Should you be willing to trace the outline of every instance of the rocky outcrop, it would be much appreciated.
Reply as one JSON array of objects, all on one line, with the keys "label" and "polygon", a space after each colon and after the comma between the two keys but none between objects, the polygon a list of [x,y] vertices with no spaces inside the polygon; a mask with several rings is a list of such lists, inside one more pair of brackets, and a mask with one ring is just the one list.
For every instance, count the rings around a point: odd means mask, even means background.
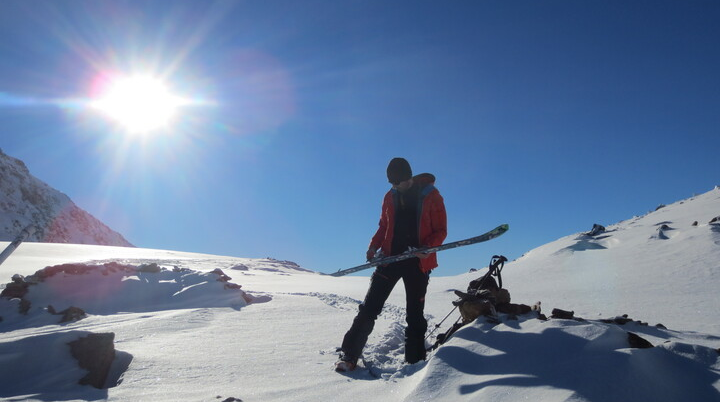
[{"label": "rocky outcrop", "polygon": [[[217,305],[238,308],[251,303],[263,303],[272,299],[268,296],[252,296],[242,290],[242,285],[230,282],[232,278],[219,269],[209,272],[201,272],[175,267],[171,270],[160,266],[156,263],[148,263],[135,266],[112,261],[99,264],[68,263],[47,267],[29,276],[14,275],[11,283],[7,283],[0,295],[0,300],[12,301],[12,307],[6,311],[16,308],[15,318],[22,315],[47,313],[61,317],[51,319],[56,323],[74,322],[96,313],[99,303],[116,311],[117,306],[109,307],[105,291],[109,289],[115,291],[136,291],[140,297],[127,298],[134,307],[125,306],[124,308],[135,308],[144,311],[148,308],[147,303],[157,304],[160,298],[168,300],[175,298],[198,301],[202,305],[209,303],[214,306],[213,298],[202,297],[198,292],[220,292],[216,301]],[[70,277],[79,277],[83,280],[74,281],[70,279],[62,294],[59,299],[42,299],[42,289],[57,287],[59,282],[63,282]],[[147,292],[155,292],[157,298],[151,298],[144,292],[137,291],[136,286],[147,286]],[[33,305],[33,293],[41,294],[42,305]],[[79,299],[72,296],[79,293],[85,295]],[[52,277],[55,285],[47,284]],[[132,281],[126,281],[127,278],[137,278]],[[162,286],[154,286],[162,281]],[[62,306],[56,309],[53,305]],[[193,288],[191,292],[184,291]]]},{"label": "rocky outcrop", "polygon": [[115,333],[91,333],[84,337],[68,343],[70,347],[72,356],[77,360],[81,368],[88,370],[88,374],[77,382],[82,385],[90,385],[99,389],[108,388],[106,384],[111,367],[115,357],[114,339]]},{"label": "rocky outcrop", "polygon": [[592,230],[584,234],[591,237],[592,237],[602,233],[606,231],[605,227],[599,224],[593,224]]},{"label": "rocky outcrop", "polygon": [[57,243],[89,244],[133,247],[125,238],[73,203],[69,197],[31,175],[27,167],[22,161],[4,154],[0,149],[0,241],[12,241],[26,226],[33,225],[37,230],[26,241]]}]

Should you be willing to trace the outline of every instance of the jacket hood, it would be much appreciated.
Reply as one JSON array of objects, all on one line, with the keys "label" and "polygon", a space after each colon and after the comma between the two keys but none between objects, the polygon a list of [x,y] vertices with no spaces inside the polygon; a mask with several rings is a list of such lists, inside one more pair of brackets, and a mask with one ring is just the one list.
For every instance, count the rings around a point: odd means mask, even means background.
[{"label": "jacket hood", "polygon": [[434,175],[429,173],[423,173],[417,175],[413,177],[413,181],[423,186],[430,185],[434,185],[436,179]]}]

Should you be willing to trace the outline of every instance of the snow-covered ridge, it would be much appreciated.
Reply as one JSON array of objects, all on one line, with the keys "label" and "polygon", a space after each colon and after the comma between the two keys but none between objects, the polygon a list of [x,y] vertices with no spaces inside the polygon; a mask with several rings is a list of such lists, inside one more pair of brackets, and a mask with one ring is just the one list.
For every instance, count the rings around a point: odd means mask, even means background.
[{"label": "snow-covered ridge", "polygon": [[[577,309],[585,315],[615,315],[625,313],[652,321],[661,322],[675,329],[683,328],[720,334],[720,306],[717,295],[720,282],[720,188],[716,187],[709,192],[663,206],[649,213],[607,226],[605,231],[594,235],[579,233],[567,236],[532,250],[506,267],[506,275],[510,288],[532,300],[543,300],[543,304],[561,308]],[[658,306],[658,297],[662,302],[662,306]]]},{"label": "snow-covered ridge", "polygon": [[[716,234],[720,223],[720,186],[716,186],[713,190],[669,205],[661,204],[653,211],[641,216],[637,216],[608,226],[603,232],[591,237],[587,232],[570,235],[536,248],[524,254],[518,261],[528,258],[535,258],[558,252],[568,252],[607,249],[617,247],[632,247],[649,240],[668,240],[679,235],[701,235],[713,243],[720,240]],[[665,248],[676,243],[655,243]]]},{"label": "snow-covered ridge", "polygon": [[90,244],[133,247],[125,238],[73,203],[68,196],[52,188],[45,183],[31,175],[25,164],[21,161],[5,154],[0,149],[0,240],[12,241],[27,225],[33,225],[36,231],[26,240],[53,243]]}]

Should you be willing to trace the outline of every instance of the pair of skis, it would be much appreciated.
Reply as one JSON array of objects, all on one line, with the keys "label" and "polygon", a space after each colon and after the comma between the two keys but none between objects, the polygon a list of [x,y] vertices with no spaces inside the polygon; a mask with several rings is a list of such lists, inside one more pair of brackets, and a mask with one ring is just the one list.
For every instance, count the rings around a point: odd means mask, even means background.
[{"label": "pair of skis", "polygon": [[362,265],[338,271],[329,275],[338,277],[373,267],[377,266],[390,264],[396,262],[415,257],[418,253],[434,253],[440,251],[464,246],[487,241],[500,236],[506,232],[509,228],[509,224],[503,224],[483,234],[478,236],[433,247],[428,247],[420,248],[400,254],[392,256],[379,258]]}]

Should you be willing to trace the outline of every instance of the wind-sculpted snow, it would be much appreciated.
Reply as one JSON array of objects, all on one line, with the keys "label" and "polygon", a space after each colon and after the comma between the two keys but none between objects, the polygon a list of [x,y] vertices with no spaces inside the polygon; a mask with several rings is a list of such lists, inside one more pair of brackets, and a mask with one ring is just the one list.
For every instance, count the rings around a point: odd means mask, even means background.
[{"label": "wind-sculpted snow", "polygon": [[[52,306],[52,310],[58,311],[77,306],[90,315],[108,315],[131,312],[148,312],[175,309],[189,309],[219,307],[230,307],[238,309],[250,303],[265,302],[270,300],[269,296],[255,297],[241,290],[241,285],[230,282],[231,278],[218,269],[211,272],[201,272],[178,268],[169,269],[153,264],[135,266],[110,262],[99,265],[85,264],[65,264],[45,268],[15,284],[7,284],[5,295],[17,287],[25,287],[26,293],[20,298],[30,306],[27,315],[31,318],[41,315]],[[24,316],[12,311],[19,302],[6,299],[0,299],[1,310],[5,320],[0,325],[23,321]]]},{"label": "wind-sculpted snow", "polygon": [[584,239],[580,239],[579,241],[572,245],[562,249],[557,253],[566,252],[584,251],[593,250],[603,250],[607,248],[601,244],[600,245],[597,241],[593,241]]},{"label": "wind-sculpted snow", "polygon": [[632,331],[642,333],[660,344],[650,349],[630,349],[626,328],[614,325],[588,321],[558,320],[543,321],[530,318],[511,320],[504,316],[502,324],[497,325],[480,320],[458,331],[448,343],[439,349],[428,363],[418,387],[405,400],[417,400],[518,401],[518,389],[533,389],[533,400],[562,400],[604,402],[631,401],[717,401],[720,396],[717,387],[720,380],[720,356],[715,349],[666,339],[678,337],[678,333],[637,325],[632,326]]}]

